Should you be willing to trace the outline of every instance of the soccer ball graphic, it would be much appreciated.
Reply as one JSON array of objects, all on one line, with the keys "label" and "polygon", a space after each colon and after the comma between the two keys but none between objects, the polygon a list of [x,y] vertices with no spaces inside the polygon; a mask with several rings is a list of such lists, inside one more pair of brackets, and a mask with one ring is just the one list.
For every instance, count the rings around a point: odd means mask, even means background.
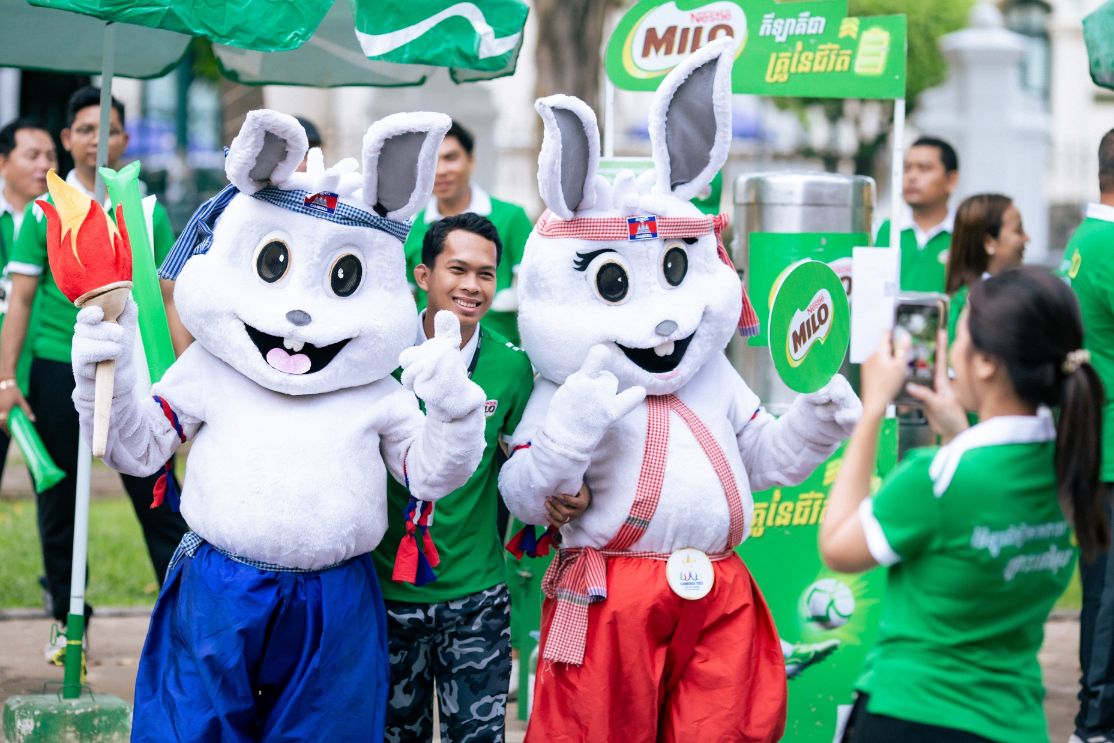
[{"label": "soccer ball graphic", "polygon": [[853,594],[849,587],[841,581],[833,578],[825,578],[816,581],[807,588],[804,594],[804,608],[808,622],[817,624],[826,629],[835,629],[845,624],[853,613],[855,602]]}]

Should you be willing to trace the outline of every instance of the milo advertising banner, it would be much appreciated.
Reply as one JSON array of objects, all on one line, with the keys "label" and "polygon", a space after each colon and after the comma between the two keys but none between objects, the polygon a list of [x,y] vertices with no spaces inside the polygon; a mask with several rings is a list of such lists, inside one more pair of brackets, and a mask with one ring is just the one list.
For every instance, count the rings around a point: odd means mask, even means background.
[{"label": "milo advertising banner", "polygon": [[811,393],[821,389],[837,374],[844,361],[849,343],[850,311],[843,283],[829,266],[820,261],[804,260],[786,268],[776,282],[770,308],[768,330],[770,354],[777,373],[790,389],[803,393]]},{"label": "milo advertising banner", "polygon": [[847,17],[847,0],[818,0],[810,2],[780,2],[769,0],[640,0],[622,19],[607,45],[606,72],[617,89],[652,92],[672,68],[702,45],[722,36],[734,37],[737,47],[731,87],[735,93],[795,97],[898,99],[905,96],[906,52],[906,16]]},{"label": "milo advertising banner", "polygon": [[[847,575],[830,571],[820,560],[817,548],[819,525],[826,511],[829,491],[843,460],[842,448],[801,485],[754,493],[754,516],[748,539],[737,549],[762,590],[781,636],[788,677],[788,720],[783,740],[798,743],[831,743],[853,701],[854,684],[863,672],[865,659],[876,638],[878,627],[878,606],[884,591],[885,571],[877,568],[865,574]],[[897,423],[889,418],[881,432],[875,484],[897,463]]]}]

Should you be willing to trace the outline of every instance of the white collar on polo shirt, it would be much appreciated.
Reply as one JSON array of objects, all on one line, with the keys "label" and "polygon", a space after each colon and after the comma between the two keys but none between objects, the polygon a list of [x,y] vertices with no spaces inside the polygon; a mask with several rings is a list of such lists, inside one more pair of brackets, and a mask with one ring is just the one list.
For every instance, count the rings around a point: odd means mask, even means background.
[{"label": "white collar on polo shirt", "polygon": [[1091,203],[1087,205],[1085,217],[1110,222],[1114,222],[1114,206],[1098,203]]},{"label": "white collar on polo shirt", "polygon": [[906,205],[903,213],[904,229],[912,229],[919,249],[923,249],[933,237],[943,232],[952,233],[954,229],[955,212],[949,203],[948,211],[944,220],[927,230],[922,230],[920,226],[914,221],[912,208]]},{"label": "white collar on polo shirt", "polygon": [[[490,195],[475,182],[469,182],[471,196],[470,203],[463,211],[477,214],[485,217],[491,214],[492,207]],[[424,212],[423,220],[427,225],[442,218],[437,206],[436,197],[431,197]]]}]

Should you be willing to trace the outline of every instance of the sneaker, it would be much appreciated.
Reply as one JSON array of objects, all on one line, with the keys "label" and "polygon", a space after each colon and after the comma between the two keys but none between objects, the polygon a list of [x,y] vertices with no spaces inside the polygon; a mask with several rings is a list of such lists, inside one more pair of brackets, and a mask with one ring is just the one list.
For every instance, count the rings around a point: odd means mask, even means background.
[{"label": "sneaker", "polygon": [[1114,735],[1101,732],[1083,732],[1078,730],[1069,738],[1069,743],[1114,743]]},{"label": "sneaker", "polygon": [[50,639],[44,648],[44,656],[47,663],[58,666],[63,666],[66,649],[66,638],[64,629],[60,630],[58,624],[52,624]]},{"label": "sneaker", "polygon": [[799,643],[791,647],[792,651],[785,656],[785,662],[787,678],[792,679],[799,675],[805,669],[823,660],[829,656],[840,646],[841,642],[837,638],[817,643]]},{"label": "sneaker", "polygon": [[[67,640],[65,628],[60,628],[56,623],[51,625],[51,632],[50,639],[44,647],[44,657],[47,663],[63,668],[67,646]],[[88,627],[82,639],[82,648],[83,656],[87,656],[89,648]]]}]

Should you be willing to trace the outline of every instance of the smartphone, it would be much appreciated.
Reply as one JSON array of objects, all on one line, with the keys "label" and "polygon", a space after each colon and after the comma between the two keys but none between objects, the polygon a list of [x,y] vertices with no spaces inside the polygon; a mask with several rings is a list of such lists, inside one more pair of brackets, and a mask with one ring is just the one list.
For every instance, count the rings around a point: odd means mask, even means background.
[{"label": "smartphone", "polygon": [[[948,325],[948,298],[942,293],[900,293],[896,301],[892,337],[895,344],[906,338],[910,346],[910,358],[906,381],[929,387],[933,387],[937,366],[940,362],[946,364],[946,348],[938,349],[938,333]],[[913,400],[903,388],[897,399],[905,402]]]}]

